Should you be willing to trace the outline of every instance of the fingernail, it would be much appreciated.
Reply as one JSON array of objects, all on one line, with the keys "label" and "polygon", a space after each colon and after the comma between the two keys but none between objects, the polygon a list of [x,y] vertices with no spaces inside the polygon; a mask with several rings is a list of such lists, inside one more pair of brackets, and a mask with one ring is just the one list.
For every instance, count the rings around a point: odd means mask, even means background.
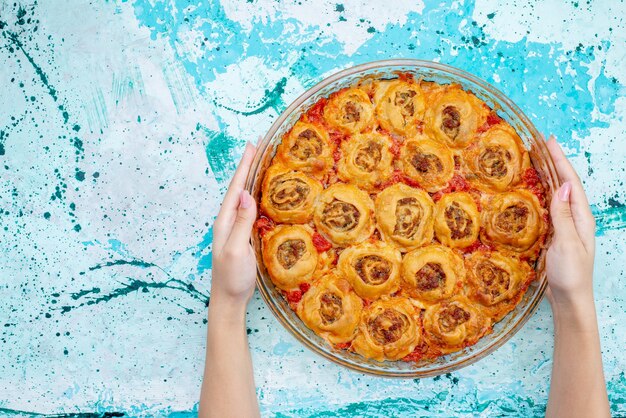
[{"label": "fingernail", "polygon": [[248,191],[244,189],[241,193],[240,196],[240,208],[246,209],[252,206],[253,200],[251,196]]},{"label": "fingernail", "polygon": [[571,190],[571,183],[569,182],[565,182],[561,187],[559,190],[558,195],[560,200],[564,202],[570,201],[569,200],[569,198]]}]

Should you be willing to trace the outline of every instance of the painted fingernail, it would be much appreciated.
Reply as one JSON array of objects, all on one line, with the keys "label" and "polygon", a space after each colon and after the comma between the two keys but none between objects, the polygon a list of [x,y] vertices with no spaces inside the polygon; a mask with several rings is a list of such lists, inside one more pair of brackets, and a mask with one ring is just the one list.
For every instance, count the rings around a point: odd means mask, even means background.
[{"label": "painted fingernail", "polygon": [[242,190],[241,194],[240,195],[240,207],[244,209],[246,209],[252,206],[253,200],[251,196],[247,190]]},{"label": "painted fingernail", "polygon": [[559,199],[564,202],[570,201],[569,200],[571,189],[571,183],[569,182],[565,182],[561,187],[558,193]]}]

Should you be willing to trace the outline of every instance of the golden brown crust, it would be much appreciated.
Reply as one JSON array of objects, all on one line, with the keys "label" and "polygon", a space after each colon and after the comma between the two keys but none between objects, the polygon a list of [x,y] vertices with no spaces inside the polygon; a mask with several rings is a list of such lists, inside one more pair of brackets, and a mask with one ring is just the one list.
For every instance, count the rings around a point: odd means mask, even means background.
[{"label": "golden brown crust", "polygon": [[282,223],[307,223],[313,215],[313,205],[317,196],[322,192],[323,188],[320,182],[299,171],[292,170],[279,164],[274,164],[267,169],[262,186],[262,196],[260,205],[263,212],[275,221]]},{"label": "golden brown crust", "polygon": [[263,260],[271,279],[276,286],[285,291],[290,291],[299,289],[300,284],[310,282],[318,264],[318,252],[312,242],[312,228],[302,225],[279,225],[263,236],[262,254]]},{"label": "golden brown crust", "polygon": [[428,194],[422,190],[416,189],[402,183],[398,183],[383,190],[377,197],[375,203],[377,221],[379,230],[386,241],[391,243],[404,252],[429,244],[433,237],[433,218],[434,204]]},{"label": "golden brown crust", "polygon": [[418,249],[406,254],[402,262],[402,273],[403,289],[413,298],[420,302],[420,306],[425,307],[450,297],[458,291],[465,277],[465,270],[462,256],[451,249],[440,245],[432,245]]},{"label": "golden brown crust", "polygon": [[342,157],[337,163],[338,177],[345,182],[354,184],[365,189],[371,189],[389,179],[393,171],[392,161],[393,156],[390,150],[391,141],[388,137],[377,132],[371,132],[363,134],[357,134],[346,140],[342,141],[341,147]]},{"label": "golden brown crust", "polygon": [[400,276],[401,254],[397,249],[381,241],[373,242],[367,242],[345,249],[340,255],[338,261],[338,270],[344,278],[348,280],[357,294],[364,299],[375,300],[384,295],[392,294],[397,291],[400,285]]},{"label": "golden brown crust", "polygon": [[544,206],[545,190],[531,168],[529,154],[514,128],[469,91],[456,84],[441,85],[400,74],[396,80],[367,79],[318,100],[282,138],[274,158],[263,179],[259,214],[268,216],[259,221],[257,229],[262,238],[262,257],[270,277],[306,325],[336,348],[348,349],[372,359],[416,361],[435,358],[474,344],[519,303],[536,275],[532,266],[545,242],[549,218]]},{"label": "golden brown crust", "polygon": [[530,167],[528,152],[524,149],[521,139],[508,123],[501,122],[480,135],[479,140],[463,151],[464,170],[465,176],[475,188],[486,191],[500,192],[518,184],[525,169]]},{"label": "golden brown crust", "polygon": [[468,298],[460,294],[452,298],[426,308],[423,319],[424,336],[430,347],[444,354],[458,351],[475,343],[490,330],[490,323]]},{"label": "golden brown crust", "polygon": [[373,127],[374,119],[374,107],[367,93],[359,88],[349,88],[340,91],[332,95],[329,99],[324,109],[324,118],[329,125],[345,133],[354,134],[369,130]]},{"label": "golden brown crust", "polygon": [[419,313],[408,298],[393,297],[381,299],[373,303],[363,310],[360,321],[358,334],[352,343],[352,348],[358,353],[367,358],[371,358],[379,361],[400,359],[411,353],[420,340],[420,325]]},{"label": "golden brown crust", "polygon": [[469,290],[470,299],[478,302],[487,314],[496,323],[516,306],[529,283],[534,277],[533,271],[529,264],[516,258],[504,255],[496,251],[477,251],[465,260]]},{"label": "golden brown crust", "polygon": [[331,344],[338,344],[350,342],[356,334],[363,306],[363,302],[352,290],[347,281],[333,273],[329,273],[317,280],[304,295],[297,307],[297,313],[307,326]]},{"label": "golden brown crust", "polygon": [[493,246],[501,251],[510,252],[518,256],[534,259],[543,243],[543,238],[547,229],[547,224],[544,219],[546,212],[541,206],[536,196],[527,190],[519,189],[484,197],[482,218],[481,241]]},{"label": "golden brown crust", "polygon": [[431,95],[425,117],[425,132],[435,139],[453,148],[463,148],[476,139],[478,129],[483,123],[488,113],[484,103],[472,94],[465,92],[457,83],[437,88]]},{"label": "golden brown crust", "polygon": [[353,185],[336,183],[323,191],[315,201],[314,220],[317,229],[324,237],[337,246],[345,246],[362,242],[372,234],[375,228],[374,219],[374,205],[368,194]]},{"label": "golden brown crust", "polygon": [[426,105],[426,98],[418,83],[400,80],[377,82],[375,95],[376,111],[376,115],[381,127],[388,131],[408,138],[414,136],[418,131],[418,127],[422,119]]},{"label": "golden brown crust", "polygon": [[419,135],[413,139],[407,140],[401,150],[401,154],[400,159],[403,171],[407,176],[415,181],[428,192],[435,192],[445,187],[452,178],[454,174],[454,160],[452,152],[445,144],[429,139],[423,135]]},{"label": "golden brown crust", "polygon": [[466,192],[453,192],[455,193],[444,194],[435,205],[435,215],[434,228],[437,239],[444,245],[453,248],[463,248],[475,243],[478,238],[480,229],[480,215],[476,203],[471,195]]},{"label": "golden brown crust", "polygon": [[317,124],[302,122],[297,122],[294,126],[283,138],[276,151],[276,160],[289,167],[312,175],[318,178],[323,178],[333,166],[333,148],[329,140],[329,135],[325,128]]}]

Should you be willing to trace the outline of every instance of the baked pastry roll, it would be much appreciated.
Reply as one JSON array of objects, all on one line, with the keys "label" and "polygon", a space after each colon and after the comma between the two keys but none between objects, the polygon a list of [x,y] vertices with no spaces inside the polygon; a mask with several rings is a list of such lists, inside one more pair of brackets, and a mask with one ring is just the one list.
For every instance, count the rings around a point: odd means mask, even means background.
[{"label": "baked pastry roll", "polygon": [[352,290],[348,282],[332,272],[317,280],[304,295],[297,309],[297,313],[304,323],[317,334],[332,344],[339,344],[349,342],[353,339],[356,333],[363,306],[363,302]]},{"label": "baked pastry roll", "polygon": [[372,243],[366,242],[356,246],[346,248],[340,255],[337,264],[342,276],[348,280],[357,294],[361,297],[370,300],[376,300],[381,296],[396,292],[400,284],[401,253],[393,247],[381,241]]},{"label": "baked pastry roll", "polygon": [[466,179],[472,183],[475,187],[481,190],[498,192],[503,191],[519,183],[524,170],[530,167],[530,162],[528,153],[524,148],[522,141],[510,125],[502,122],[480,135],[480,140],[468,147],[463,153],[463,160],[465,164],[464,171]]},{"label": "baked pastry roll", "polygon": [[536,196],[527,190],[519,189],[514,191],[497,194],[486,198],[483,204],[481,237],[482,241],[495,247],[500,250],[512,252],[521,257],[533,258],[537,253],[544,239],[541,239],[547,230],[546,212],[541,206]]},{"label": "baked pastry roll", "polygon": [[402,136],[409,137],[417,133],[419,123],[423,116],[426,104],[425,97],[419,85],[415,83],[402,80],[397,80],[393,81],[383,81],[378,83],[375,96],[376,108],[376,115],[381,126],[388,131]]},{"label": "baked pastry roll", "polygon": [[318,231],[327,239],[337,246],[345,246],[362,242],[372,234],[375,228],[374,217],[374,205],[368,194],[353,185],[336,183],[324,190],[316,199],[313,219]]},{"label": "baked pastry roll", "polygon": [[452,178],[454,174],[454,158],[452,153],[448,147],[443,143],[437,142],[421,135],[416,138],[406,141],[401,150],[400,158],[403,172],[410,178],[418,182],[420,186],[429,192],[435,192],[445,187]]},{"label": "baked pastry roll", "polygon": [[348,88],[330,96],[324,110],[323,117],[329,125],[340,130],[345,133],[352,134],[362,132],[371,128],[374,122],[374,107],[367,93],[359,88]]},{"label": "baked pastry roll", "polygon": [[323,187],[319,181],[312,178],[301,172],[289,169],[281,165],[274,164],[268,168],[264,177],[262,187],[261,207],[262,211],[275,221],[281,223],[305,223],[310,220],[313,212],[313,206],[315,199],[322,191]]},{"label": "baked pastry roll", "polygon": [[425,115],[425,133],[443,143],[454,148],[463,148],[475,139],[477,130],[482,124],[488,113],[488,110],[481,101],[472,94],[465,92],[457,83],[436,89],[432,94],[429,106]]},{"label": "baked pastry roll", "polygon": [[434,231],[437,238],[443,245],[454,248],[464,248],[474,243],[478,238],[480,227],[480,216],[476,202],[469,193],[464,192],[445,193],[435,205]]},{"label": "baked pastry roll", "polygon": [[291,130],[282,138],[282,142],[277,148],[276,155],[276,159],[281,162],[286,166],[312,175],[318,178],[322,177],[334,166],[333,151],[328,134],[324,128],[319,125],[305,122],[297,122]]},{"label": "baked pastry roll", "polygon": [[483,306],[483,310],[496,322],[501,319],[516,306],[523,294],[523,291],[534,278],[534,272],[529,264],[516,258],[506,256],[496,251],[477,251],[465,260],[469,290],[470,299],[478,301]]},{"label": "baked pastry roll", "polygon": [[374,302],[363,310],[360,321],[358,334],[352,343],[352,348],[358,353],[367,358],[371,358],[379,361],[400,359],[411,353],[420,341],[420,331],[419,312],[408,298],[393,297],[380,299]]},{"label": "baked pastry roll", "polygon": [[433,237],[433,221],[434,203],[428,194],[422,190],[413,188],[403,183],[396,183],[378,194],[375,201],[376,217],[379,229],[383,238],[404,252],[411,250],[430,243]]},{"label": "baked pastry roll", "polygon": [[349,182],[366,189],[371,189],[390,178],[393,172],[392,160],[394,155],[390,152],[391,141],[388,137],[376,132],[369,132],[371,133],[359,134],[341,142],[342,158],[337,162],[338,177],[345,182]]},{"label": "baked pastry roll", "polygon": [[476,343],[489,329],[490,323],[478,309],[463,295],[458,295],[450,299],[431,306],[425,311],[423,319],[424,336],[431,348],[439,351],[443,354],[454,352]]},{"label": "baked pastry roll", "polygon": [[312,239],[313,230],[309,227],[304,225],[277,225],[275,228],[265,234],[262,241],[262,258],[272,281],[278,288],[287,291],[298,290],[300,284],[310,282],[318,264],[318,252],[313,244]]},{"label": "baked pastry roll", "polygon": [[465,272],[463,258],[451,249],[440,245],[431,245],[413,251],[405,255],[402,264],[402,281],[406,286],[402,288],[412,297],[422,302],[424,306],[448,298],[456,292],[464,280]]}]

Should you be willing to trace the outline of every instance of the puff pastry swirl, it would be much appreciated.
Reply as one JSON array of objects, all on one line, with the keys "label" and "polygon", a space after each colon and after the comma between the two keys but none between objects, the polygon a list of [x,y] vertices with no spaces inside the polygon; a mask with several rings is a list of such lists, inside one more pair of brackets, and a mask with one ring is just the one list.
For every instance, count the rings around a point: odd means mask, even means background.
[{"label": "puff pastry swirl", "polygon": [[374,205],[368,194],[353,185],[338,183],[330,186],[321,193],[315,201],[314,220],[317,229],[324,237],[337,246],[344,246],[361,242],[368,238],[373,232],[375,227],[374,218]]},{"label": "puff pastry swirl", "polygon": [[401,254],[397,249],[381,241],[371,243],[367,242],[345,249],[340,255],[338,261],[338,269],[343,277],[349,281],[355,291],[360,297],[370,300],[375,300],[384,295],[392,294],[398,290],[400,283],[400,276]]},{"label": "puff pastry swirl", "polygon": [[278,288],[287,291],[297,290],[300,284],[310,282],[318,264],[318,252],[312,242],[312,228],[302,225],[278,225],[263,236],[262,255],[264,263],[273,282]]},{"label": "puff pastry swirl", "polygon": [[435,215],[434,228],[437,239],[444,245],[453,248],[464,248],[474,243],[478,239],[480,228],[480,216],[476,203],[470,194],[466,192],[455,192],[443,195],[435,206]]},{"label": "puff pastry swirl", "polygon": [[353,134],[365,131],[371,129],[374,121],[374,107],[367,93],[361,89],[356,87],[342,90],[332,95],[329,100],[324,109],[324,118],[329,125],[347,134]]},{"label": "puff pastry swirl", "polygon": [[269,167],[264,178],[262,186],[262,196],[260,205],[263,212],[275,221],[283,223],[306,223],[311,219],[313,212],[313,205],[317,196],[322,192],[323,188],[320,182],[299,171],[291,170],[279,164],[276,164]]},{"label": "puff pastry swirl", "polygon": [[385,240],[391,243],[404,252],[409,251],[431,242],[433,237],[433,221],[434,203],[428,194],[422,190],[416,189],[402,183],[398,183],[385,189],[377,195],[375,204],[378,227]]},{"label": "puff pastry swirl", "polygon": [[367,358],[371,358],[378,361],[389,360],[398,360],[409,354],[419,342],[421,337],[419,315],[409,298],[394,297],[381,299],[373,303],[363,310],[360,321],[358,334],[352,343],[352,348],[358,353]]},{"label": "puff pastry swirl", "polygon": [[291,130],[282,138],[282,142],[277,148],[276,155],[276,159],[286,166],[312,175],[318,178],[325,176],[334,163],[333,156],[333,149],[329,140],[328,132],[322,127],[316,124],[303,122],[297,122]]},{"label": "puff pastry swirl", "polygon": [[376,132],[355,135],[349,139],[343,141],[341,145],[342,157],[338,162],[337,167],[339,178],[346,182],[349,182],[366,189],[371,189],[390,178],[393,171],[392,161],[393,156],[390,150],[391,141],[388,137]]},{"label": "puff pastry swirl", "polygon": [[402,136],[409,137],[415,135],[418,129],[418,125],[423,118],[426,102],[425,96],[418,83],[402,80],[395,80],[393,81],[386,81],[378,83],[375,96],[376,106],[376,116],[381,126],[388,131]]},{"label": "puff pastry swirl", "polygon": [[486,198],[486,204],[483,204],[482,220],[481,241],[490,244],[502,251],[508,251],[522,257],[533,258],[537,253],[542,243],[542,239],[547,229],[547,223],[544,219],[545,210],[541,206],[536,196],[527,190],[520,189],[498,194]]},{"label": "puff pastry swirl", "polygon": [[297,314],[309,328],[332,344],[339,344],[351,341],[356,333],[364,302],[351,290],[349,283],[332,272],[320,278],[306,293],[297,308]]},{"label": "puff pastry swirl", "polygon": [[410,178],[414,180],[428,192],[435,192],[442,188],[444,188],[454,175],[454,158],[452,153],[445,143],[440,143],[427,138],[424,136],[420,136],[406,141],[401,150],[400,160],[401,160],[403,172]]}]

